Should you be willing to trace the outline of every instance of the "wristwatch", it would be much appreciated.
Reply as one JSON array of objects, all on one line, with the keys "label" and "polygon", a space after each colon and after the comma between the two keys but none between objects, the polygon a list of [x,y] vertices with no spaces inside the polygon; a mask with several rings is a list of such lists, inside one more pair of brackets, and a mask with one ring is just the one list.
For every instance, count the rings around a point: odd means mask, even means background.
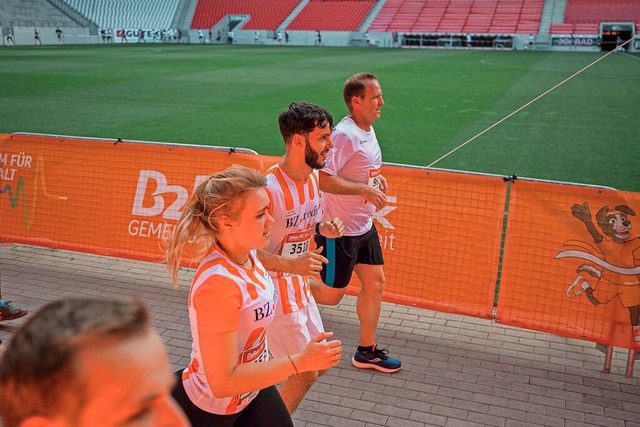
[{"label": "wristwatch", "polygon": [[320,232],[320,225],[322,224],[321,222],[317,222],[315,226],[315,230],[314,230],[316,235],[321,235]]}]

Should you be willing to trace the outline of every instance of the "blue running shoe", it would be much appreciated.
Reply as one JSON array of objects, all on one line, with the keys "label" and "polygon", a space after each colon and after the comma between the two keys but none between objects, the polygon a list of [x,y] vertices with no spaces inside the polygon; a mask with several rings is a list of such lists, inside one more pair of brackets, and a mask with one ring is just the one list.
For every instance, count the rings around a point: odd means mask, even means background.
[{"label": "blue running shoe", "polygon": [[0,300],[0,321],[11,320],[17,319],[22,317],[28,314],[28,310],[24,309],[17,308],[11,305],[11,301]]},{"label": "blue running shoe", "polygon": [[394,373],[401,369],[401,360],[387,356],[389,352],[387,348],[377,349],[377,344],[374,346],[372,351],[365,354],[357,349],[351,361],[354,367],[366,369],[371,368],[386,373]]}]

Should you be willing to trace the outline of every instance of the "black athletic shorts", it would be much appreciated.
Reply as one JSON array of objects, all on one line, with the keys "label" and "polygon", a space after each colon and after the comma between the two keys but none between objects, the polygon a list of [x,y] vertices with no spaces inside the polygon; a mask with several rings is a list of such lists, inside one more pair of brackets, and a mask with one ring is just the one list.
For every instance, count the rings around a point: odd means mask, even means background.
[{"label": "black athletic shorts", "polygon": [[323,246],[322,255],[329,260],[328,264],[323,265],[321,273],[321,278],[326,285],[336,288],[345,288],[351,279],[354,268],[356,264],[378,265],[384,265],[383,256],[379,238],[375,225],[373,225],[371,229],[363,235],[357,236],[345,236],[335,239],[331,238],[327,238],[321,235],[315,235],[316,246]]},{"label": "black athletic shorts", "polygon": [[212,427],[293,427],[293,423],[279,392],[275,386],[270,386],[260,391],[254,400],[252,400],[246,408],[237,414],[227,415],[212,414],[201,409],[192,403],[186,392],[182,383],[182,371],[175,372],[176,382],[172,391],[172,396],[181,408],[193,426]]}]

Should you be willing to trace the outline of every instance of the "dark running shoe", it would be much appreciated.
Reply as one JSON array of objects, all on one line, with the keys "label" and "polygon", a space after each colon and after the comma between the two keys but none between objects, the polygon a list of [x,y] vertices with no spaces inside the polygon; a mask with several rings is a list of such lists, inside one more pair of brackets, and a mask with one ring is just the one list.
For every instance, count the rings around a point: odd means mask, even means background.
[{"label": "dark running shoe", "polygon": [[377,343],[371,352],[365,354],[357,349],[351,361],[354,367],[366,369],[375,369],[382,372],[389,373],[394,373],[401,369],[401,360],[387,356],[389,352],[387,348],[381,349],[377,349]]},{"label": "dark running shoe", "polygon": [[22,317],[28,314],[28,310],[24,309],[17,308],[11,305],[11,301],[0,300],[0,321],[4,321],[17,319]]}]

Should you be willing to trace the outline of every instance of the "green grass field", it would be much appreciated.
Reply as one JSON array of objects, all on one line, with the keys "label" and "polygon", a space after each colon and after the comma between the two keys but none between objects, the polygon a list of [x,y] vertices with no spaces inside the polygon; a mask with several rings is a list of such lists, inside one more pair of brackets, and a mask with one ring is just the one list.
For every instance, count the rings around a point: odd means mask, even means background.
[{"label": "green grass field", "polygon": [[[387,102],[375,127],[387,162],[426,166],[598,58],[605,53],[565,53],[510,51],[423,50],[395,49],[169,45],[12,48],[0,48],[0,133],[30,132],[108,138],[245,147],[263,154],[283,154],[283,144],[277,126],[277,115],[293,100],[316,102],[331,111],[337,121],[347,112],[340,95],[343,81],[358,70],[377,73]],[[613,54],[438,163],[434,167],[610,186],[622,190],[640,192],[640,55]]]}]

